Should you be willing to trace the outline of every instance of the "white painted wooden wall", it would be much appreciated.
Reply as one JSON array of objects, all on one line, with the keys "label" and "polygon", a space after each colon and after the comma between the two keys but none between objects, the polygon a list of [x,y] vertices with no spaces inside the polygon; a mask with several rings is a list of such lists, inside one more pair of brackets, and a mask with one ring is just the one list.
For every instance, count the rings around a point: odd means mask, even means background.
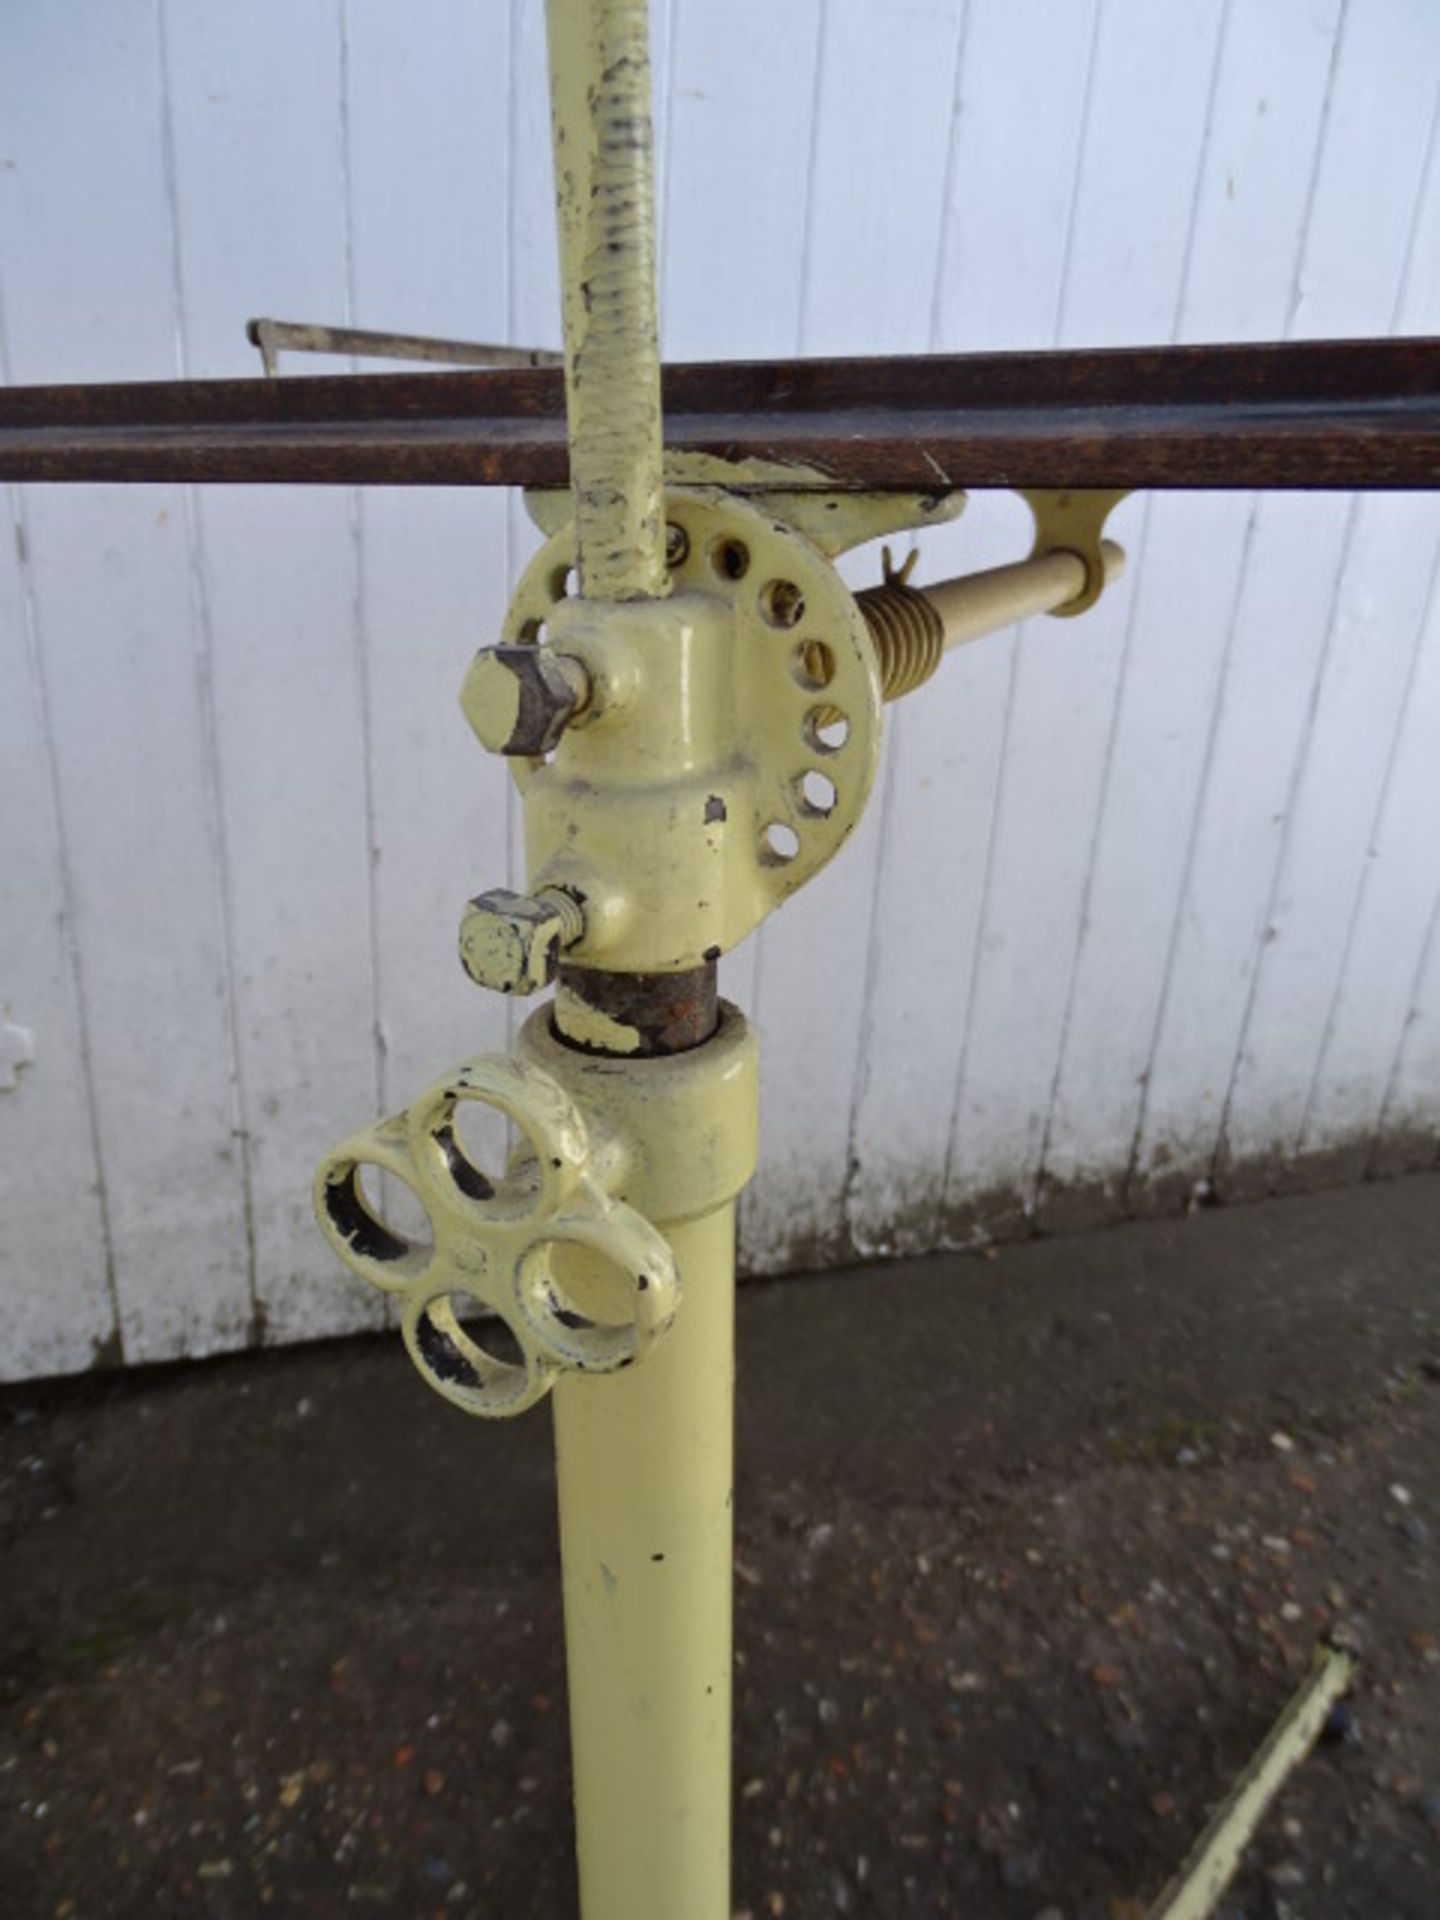
[{"label": "white painted wooden wall", "polygon": [[[1440,1141],[1440,504],[1430,499],[1219,495],[1132,500],[1118,517],[1133,560],[1123,589],[1081,623],[1034,622],[952,658],[934,687],[892,715],[879,795],[848,853],[725,968],[726,990],[757,1013],[765,1041],[764,1165],[743,1210],[746,1261],[764,1270],[1151,1207],[1432,1161]],[[39,487],[9,493],[0,581],[0,1083],[28,1032],[34,1055],[0,1096],[0,1368],[13,1377],[373,1326],[381,1310],[329,1260],[308,1217],[309,1170],[330,1142],[464,1053],[505,1043],[506,1009],[465,985],[453,960],[458,905],[480,886],[518,877],[506,777],[468,738],[454,692],[534,540],[517,501],[482,493]],[[674,0],[655,19],[665,346],[672,358],[1440,332],[1440,6],[1417,0]],[[0,378],[25,382],[255,373],[242,324],[254,312],[549,344],[558,340],[540,0],[10,0],[0,12]],[[980,495],[961,525],[926,540],[926,573],[990,564],[1022,549],[1024,512]]]}]

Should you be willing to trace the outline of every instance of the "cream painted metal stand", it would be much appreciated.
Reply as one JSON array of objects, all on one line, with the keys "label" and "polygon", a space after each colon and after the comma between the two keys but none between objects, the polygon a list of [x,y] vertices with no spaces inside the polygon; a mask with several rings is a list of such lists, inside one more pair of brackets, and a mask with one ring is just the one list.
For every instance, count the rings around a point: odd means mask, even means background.
[{"label": "cream painted metal stand", "polygon": [[[666,472],[662,458],[644,0],[550,0],[549,23],[573,491],[531,502],[548,538],[520,581],[498,646],[481,650],[467,675],[461,703],[483,745],[510,755],[525,807],[529,892],[479,894],[462,919],[461,959],[479,985],[521,995],[557,982],[557,995],[524,1025],[512,1055],[465,1061],[402,1112],[344,1141],[316,1174],[320,1226],[352,1272],[399,1297],[408,1350],[430,1384],[462,1409],[490,1418],[518,1413],[553,1389],[579,1869],[584,1920],[729,1920],[735,1200],[753,1171],[758,1135],[756,1046],[741,1014],[716,998],[716,963],[838,852],[862,814],[878,767],[881,705],[928,679],[946,647],[1039,609],[1065,610],[1119,563],[1092,513],[1072,551],[1049,551],[1041,506],[1031,559],[926,596],[897,576],[857,599],[833,566],[840,550],[878,535],[954,517],[964,497],[817,494],[807,475],[730,469],[713,460]],[[466,1143],[466,1108],[478,1103],[505,1117],[517,1142],[503,1170],[476,1166]],[[383,1180],[406,1184],[429,1219],[430,1241],[409,1239],[386,1218]]]},{"label": "cream painted metal stand", "polygon": [[[553,1391],[579,1870],[584,1920],[729,1920],[735,1201],[754,1170],[758,1133],[756,1045],[741,1013],[717,999],[717,962],[838,853],[864,811],[878,766],[882,704],[924,684],[949,648],[1035,613],[1083,613],[1124,560],[1101,531],[1120,493],[1030,493],[1036,544],[1016,565],[918,590],[901,570],[856,596],[833,566],[836,554],[867,539],[955,516],[964,496],[839,494],[809,472],[663,459],[655,287],[652,161],[645,0],[548,0],[572,490],[530,501],[546,540],[519,584],[498,646],[482,649],[467,673],[461,703],[483,746],[511,756],[526,821],[527,893],[490,889],[464,910],[460,958],[479,985],[513,994],[558,989],[523,1026],[511,1054],[463,1061],[406,1109],[352,1136],[324,1161],[314,1183],[320,1227],[353,1273],[397,1297],[408,1351],[431,1386],[469,1413],[512,1416]],[[467,1142],[467,1112],[478,1104],[507,1121],[515,1143],[503,1168],[481,1167]],[[386,1181],[407,1186],[428,1220],[428,1236],[408,1236],[386,1216]]]}]

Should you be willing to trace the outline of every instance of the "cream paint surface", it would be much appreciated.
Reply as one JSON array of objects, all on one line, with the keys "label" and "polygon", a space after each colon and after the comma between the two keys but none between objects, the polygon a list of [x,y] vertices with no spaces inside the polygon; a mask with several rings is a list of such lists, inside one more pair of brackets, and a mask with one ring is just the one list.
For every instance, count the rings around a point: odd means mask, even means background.
[{"label": "cream paint surface", "polygon": [[[1112,524],[1132,563],[1108,602],[1076,622],[1035,621],[957,652],[913,703],[891,712],[871,809],[834,865],[722,966],[723,990],[759,1018],[765,1093],[762,1169],[742,1205],[742,1266],[763,1271],[1186,1200],[1214,1179],[1235,1188],[1432,1161],[1440,1145],[1440,617],[1435,609],[1440,500],[1216,497],[1130,500]],[[517,496],[95,487],[9,493],[0,582],[0,1011],[34,1046],[0,1100],[1,1372],[10,1378],[335,1333],[381,1316],[331,1259],[308,1214],[312,1166],[332,1142],[475,1051],[503,1045],[515,1011],[469,987],[454,958],[463,899],[523,879],[507,772],[475,747],[455,700],[471,651],[497,636],[510,584],[540,541]],[[1426,0],[1231,1],[902,0],[667,0],[654,14],[663,348],[669,359],[1440,331],[1440,13]],[[0,18],[0,375],[23,382],[256,372],[243,324],[253,312],[555,346],[559,337],[541,4],[81,0]],[[1030,542],[1019,502],[976,495],[959,522],[921,535],[920,579],[1017,559]],[[856,585],[879,577],[874,549],[843,564]]]}]

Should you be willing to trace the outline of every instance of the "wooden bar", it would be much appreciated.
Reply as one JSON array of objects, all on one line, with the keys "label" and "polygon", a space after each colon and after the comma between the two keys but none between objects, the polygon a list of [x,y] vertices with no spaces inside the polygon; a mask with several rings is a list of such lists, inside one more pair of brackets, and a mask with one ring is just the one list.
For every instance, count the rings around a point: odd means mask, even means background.
[{"label": "wooden bar", "polygon": [[[795,468],[785,483],[845,488],[1034,487],[1368,489],[1440,487],[1440,339],[685,365],[664,370],[666,449]],[[561,374],[543,368],[473,372],[19,388],[0,391],[0,480],[185,482],[561,486],[569,480]]]}]

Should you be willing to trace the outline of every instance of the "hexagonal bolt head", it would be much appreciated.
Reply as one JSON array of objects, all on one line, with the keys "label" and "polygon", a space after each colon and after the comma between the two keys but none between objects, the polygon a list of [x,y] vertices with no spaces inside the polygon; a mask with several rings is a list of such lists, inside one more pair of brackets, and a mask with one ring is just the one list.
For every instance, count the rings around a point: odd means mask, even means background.
[{"label": "hexagonal bolt head", "polygon": [[470,665],[461,693],[461,707],[477,736],[489,751],[508,755],[537,756],[553,751],[569,721],[589,702],[590,686],[582,663],[537,643],[482,648]]},{"label": "hexagonal bolt head", "polygon": [[550,984],[556,976],[561,952],[578,938],[584,927],[580,907],[566,896],[547,891],[536,897],[519,895],[504,889],[493,889],[468,902],[462,918],[459,940],[460,958],[467,973],[477,984],[499,992],[528,996]]}]

